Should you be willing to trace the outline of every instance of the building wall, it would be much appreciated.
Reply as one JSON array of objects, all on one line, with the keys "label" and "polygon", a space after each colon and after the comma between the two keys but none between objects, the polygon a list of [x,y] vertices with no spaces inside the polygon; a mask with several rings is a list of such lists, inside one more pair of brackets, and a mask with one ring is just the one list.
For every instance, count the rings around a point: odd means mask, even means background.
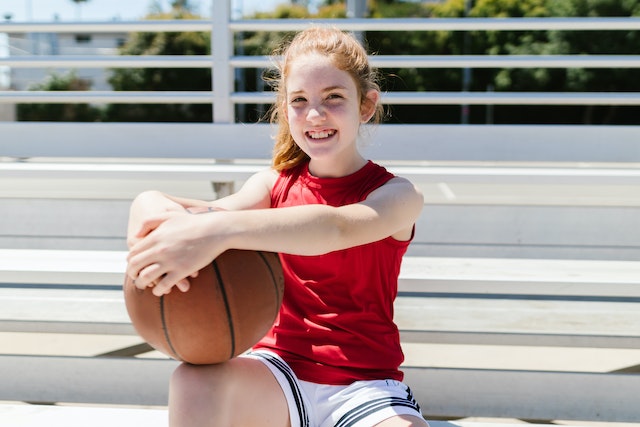
[{"label": "building wall", "polygon": [[[61,34],[47,33],[35,33],[31,34],[9,34],[9,56],[35,55],[117,55],[117,49],[126,41],[127,33],[65,33]],[[53,72],[63,74],[71,70],[64,68],[49,69],[26,68],[12,68],[10,72],[10,88],[17,90],[26,90],[32,86],[43,82],[45,78]],[[89,81],[93,90],[111,90],[109,83],[108,85],[109,70],[92,68],[82,68],[75,70],[78,77]]]}]

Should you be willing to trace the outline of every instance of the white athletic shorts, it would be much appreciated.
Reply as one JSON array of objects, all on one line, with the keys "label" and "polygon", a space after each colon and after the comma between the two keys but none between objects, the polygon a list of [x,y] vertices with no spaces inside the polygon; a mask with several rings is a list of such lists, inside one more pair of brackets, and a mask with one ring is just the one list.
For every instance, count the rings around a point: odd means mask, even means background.
[{"label": "white athletic shorts", "polygon": [[370,427],[396,415],[413,415],[422,418],[421,411],[408,386],[397,380],[358,381],[346,386],[320,384],[299,380],[286,362],[273,352],[260,350],[240,356],[259,360],[269,368],[279,383],[287,399],[292,427]]}]

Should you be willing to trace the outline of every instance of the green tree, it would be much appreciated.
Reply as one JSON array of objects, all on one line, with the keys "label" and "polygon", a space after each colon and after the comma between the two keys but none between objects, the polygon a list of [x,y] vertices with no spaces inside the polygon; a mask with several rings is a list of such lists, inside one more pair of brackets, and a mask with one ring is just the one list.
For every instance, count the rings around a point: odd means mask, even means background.
[{"label": "green tree", "polygon": [[[586,54],[596,55],[601,54],[623,55],[628,54],[640,55],[640,31],[552,31],[549,36],[551,43],[564,53],[577,55]],[[564,89],[571,91],[615,92],[640,91],[640,70],[632,68],[602,69],[590,69],[576,68],[566,70]],[[618,17],[640,16],[640,0],[566,0],[561,2],[550,2],[549,7],[551,13],[557,16]],[[580,116],[583,123],[621,123],[636,124],[640,107],[600,106],[580,107]]]},{"label": "green tree", "polygon": [[[367,32],[366,37],[369,50],[381,55],[456,55],[463,54],[464,44],[464,34],[459,32],[445,31],[422,32],[418,31],[394,31],[392,32]],[[400,68],[380,70],[383,76],[383,90],[394,91],[457,91],[461,90],[462,74],[461,69],[414,69]],[[370,3],[371,17],[382,18],[409,17],[414,18],[456,18],[464,16],[465,7],[464,0],[449,0],[441,3],[397,3],[382,1]],[[429,105],[413,106],[398,105],[387,108],[389,121],[402,123],[417,122],[453,123],[460,120],[460,106],[433,106]]]},{"label": "green tree", "polygon": [[[370,51],[383,55],[447,55],[482,54],[505,55],[630,53],[637,54],[640,48],[639,31],[586,32],[564,31],[436,31],[424,32],[402,31],[370,31],[364,36]],[[447,18],[478,17],[624,16],[640,16],[640,0],[474,0],[470,9],[466,10],[466,0],[448,0],[441,2],[410,2],[387,0],[369,0],[369,14],[370,18],[397,17]],[[640,74],[636,69],[512,69],[473,69],[470,91],[640,91]],[[471,106],[471,123],[483,123],[490,108],[497,123],[636,123],[638,107],[616,107]],[[209,69],[140,69],[136,70],[115,70],[110,81],[116,90],[211,90],[211,77]],[[384,91],[460,91],[463,87],[463,69],[382,69]],[[124,54],[207,54],[210,50],[208,33],[136,33],[120,51]],[[211,107],[207,105],[110,105],[107,111],[108,120],[127,121],[211,121]],[[460,106],[393,106],[390,120],[395,122],[456,123],[460,121]],[[300,5],[282,5],[272,12],[254,14],[253,19],[279,18],[284,19],[342,18],[346,16],[345,0],[325,0],[314,15]],[[237,35],[235,53],[239,55],[268,55],[293,33],[277,32],[244,32]],[[157,1],[150,19],[197,19],[188,0],[173,1],[171,11],[165,14]],[[244,91],[265,90],[261,70],[243,69],[238,72],[235,89]],[[264,117],[264,106],[238,107],[240,120],[254,121]]]},{"label": "green tree", "polygon": [[[147,68],[143,69],[114,69],[109,81],[115,91],[202,91],[211,90],[211,70],[207,68],[200,69],[186,68]],[[210,37],[208,33],[200,32],[182,32],[156,33],[134,32],[120,49],[121,55],[206,55],[210,53]],[[106,108],[105,121],[157,121],[180,122],[188,121],[208,122],[212,120],[212,105],[192,104],[111,104]],[[198,19],[199,17],[191,12],[192,8],[188,1],[173,1],[171,11],[165,13],[159,10],[147,16],[148,19]]]},{"label": "green tree", "polygon": [[[640,47],[640,31],[477,31],[467,32],[440,31],[423,33],[402,32],[368,33],[367,38],[374,51],[383,54],[402,54],[407,53],[432,55],[465,54],[523,55],[594,54],[637,54]],[[508,69],[475,69],[469,91],[526,91],[537,92],[548,91],[640,91],[640,69],[563,69],[545,68],[523,69],[512,68]],[[640,16],[640,0],[475,0],[469,13],[470,17],[517,17]],[[601,107],[585,106],[563,107],[535,106],[471,106],[471,122],[480,123],[485,121],[488,109],[492,110],[497,123],[602,123],[633,124],[637,123],[638,107]],[[390,90],[417,90],[458,91],[462,89],[462,70],[458,69],[389,70],[388,86]],[[459,120],[458,107],[440,106],[394,106],[395,120],[406,122],[455,122]],[[404,16],[461,17],[465,16],[465,0],[448,0],[440,3],[429,3],[417,8],[409,16],[405,5]],[[387,17],[398,10],[395,4],[373,3],[373,16]]]},{"label": "green tree", "polygon": [[[35,103],[31,104],[19,104],[17,107],[17,119],[20,121],[70,121],[91,122],[100,120],[101,112],[99,108],[86,104],[46,104]],[[62,75],[55,73],[50,74],[43,83],[31,86],[29,90],[46,91],[83,91],[91,89],[88,81],[78,78],[74,70]]]}]

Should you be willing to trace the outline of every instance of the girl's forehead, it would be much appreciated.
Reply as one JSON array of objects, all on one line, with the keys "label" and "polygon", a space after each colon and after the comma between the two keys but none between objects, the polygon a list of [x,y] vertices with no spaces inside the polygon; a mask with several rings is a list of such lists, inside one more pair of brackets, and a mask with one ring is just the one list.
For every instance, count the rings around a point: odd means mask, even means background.
[{"label": "girl's forehead", "polygon": [[288,67],[288,75],[299,70],[304,70],[318,68],[336,68],[332,60],[329,56],[314,52],[299,55],[294,58],[289,59]]},{"label": "girl's forehead", "polygon": [[328,84],[338,86],[344,86],[347,88],[351,86],[355,88],[355,84],[349,73],[338,68],[328,56],[315,53],[300,55],[288,63],[288,71],[284,77],[287,89],[290,90],[298,90],[297,86],[303,85],[306,86],[311,85]]}]

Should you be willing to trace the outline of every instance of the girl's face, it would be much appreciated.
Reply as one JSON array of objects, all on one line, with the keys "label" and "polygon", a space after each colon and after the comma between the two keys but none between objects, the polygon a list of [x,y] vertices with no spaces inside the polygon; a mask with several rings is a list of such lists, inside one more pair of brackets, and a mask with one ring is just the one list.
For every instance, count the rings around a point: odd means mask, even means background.
[{"label": "girl's face", "polygon": [[[329,58],[314,53],[301,56],[289,64],[289,72],[285,79],[286,91],[286,115],[294,141],[310,158],[310,170],[314,175],[328,177],[342,176],[355,172],[364,165],[365,161],[358,152],[356,142],[360,124],[368,121],[374,112],[374,108],[361,108],[360,96],[355,83],[350,74],[335,67]],[[377,91],[373,90],[366,95],[372,106],[376,105],[379,95]]]}]

